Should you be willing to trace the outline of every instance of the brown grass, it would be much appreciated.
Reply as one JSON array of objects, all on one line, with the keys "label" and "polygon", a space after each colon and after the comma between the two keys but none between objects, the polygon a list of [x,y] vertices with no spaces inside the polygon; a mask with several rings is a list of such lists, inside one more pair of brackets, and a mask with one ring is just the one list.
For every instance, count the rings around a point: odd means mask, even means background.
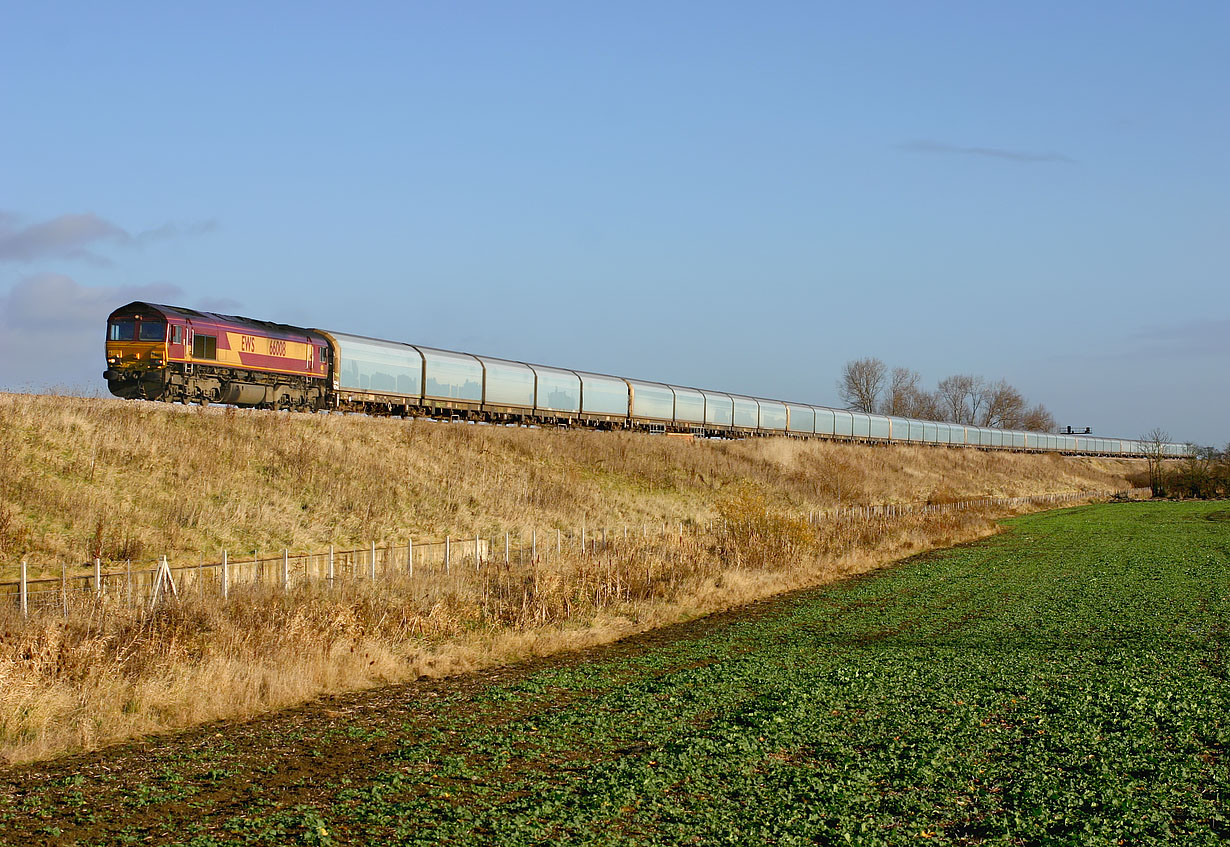
[{"label": "brown grass", "polygon": [[146,614],[110,598],[75,601],[68,617],[40,615],[23,625],[13,609],[0,615],[0,754],[15,762],[214,719],[252,715],[328,692],[456,671],[599,642],[783,591],[862,572],[896,558],[994,533],[991,511],[953,510],[882,520],[806,522],[807,513],[859,502],[952,502],[978,497],[1122,488],[1131,462],[909,447],[890,448],[771,439],[698,443],[634,434],[533,430],[339,417],[185,409],[120,401],[0,395],[0,560],[12,567],[23,557],[58,570],[59,562],[153,556],[195,560],[206,550],[359,545],[373,538],[432,537],[536,529],[545,537],[559,527],[713,523],[713,532],[639,538],[593,554],[445,575],[436,570],[398,581],[352,584],[333,591],[307,585],[287,594],[253,586],[224,603],[197,596]]}]

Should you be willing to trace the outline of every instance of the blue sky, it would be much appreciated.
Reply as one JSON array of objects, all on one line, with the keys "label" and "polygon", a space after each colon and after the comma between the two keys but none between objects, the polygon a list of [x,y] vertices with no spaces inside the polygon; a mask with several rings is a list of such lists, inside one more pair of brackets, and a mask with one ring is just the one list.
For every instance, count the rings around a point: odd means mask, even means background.
[{"label": "blue sky", "polygon": [[835,378],[845,360],[871,355],[921,371],[928,385],[953,372],[1008,379],[1066,423],[1129,437],[1161,425],[1177,438],[1221,444],[1230,439],[1230,50],[1230,3],[589,3],[191,4],[26,4],[6,9],[0,55],[0,388],[101,390],[103,320],[112,307],[143,298],[474,352],[803,401],[836,404]]}]

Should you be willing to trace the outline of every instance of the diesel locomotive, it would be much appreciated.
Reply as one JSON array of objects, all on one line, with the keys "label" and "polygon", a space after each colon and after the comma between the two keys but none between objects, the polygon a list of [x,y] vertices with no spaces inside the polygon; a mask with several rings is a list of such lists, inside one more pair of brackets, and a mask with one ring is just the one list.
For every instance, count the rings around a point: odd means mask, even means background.
[{"label": "diesel locomotive", "polygon": [[[552,367],[144,302],[133,302],[114,311],[108,319],[105,378],[113,395],[128,398],[308,411],[337,410],[380,414],[449,416],[474,420],[584,426],[727,437],[782,435],[877,442],[901,442],[1012,450],[1105,455],[1144,455],[1146,444],[1130,439],[1016,431],[872,414]],[[1175,457],[1187,454],[1187,445],[1169,443],[1164,450]]]}]

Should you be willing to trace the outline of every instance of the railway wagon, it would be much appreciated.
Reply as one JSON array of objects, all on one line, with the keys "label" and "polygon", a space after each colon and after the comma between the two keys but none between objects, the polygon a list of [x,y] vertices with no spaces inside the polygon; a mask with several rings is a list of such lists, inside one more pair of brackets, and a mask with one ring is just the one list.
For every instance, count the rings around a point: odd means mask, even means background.
[{"label": "railway wagon", "polygon": [[326,336],[316,332],[280,324],[135,301],[114,311],[108,318],[105,379],[112,394],[125,398],[193,402],[218,402],[248,406],[307,410],[325,408],[328,395],[328,380],[332,349]]}]

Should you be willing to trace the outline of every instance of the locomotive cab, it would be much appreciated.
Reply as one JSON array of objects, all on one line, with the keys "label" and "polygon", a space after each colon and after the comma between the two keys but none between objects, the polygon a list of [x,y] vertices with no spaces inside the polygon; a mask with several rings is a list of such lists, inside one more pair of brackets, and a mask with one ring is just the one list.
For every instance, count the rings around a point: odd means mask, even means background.
[{"label": "locomotive cab", "polygon": [[108,319],[106,346],[107,369],[103,375],[111,392],[120,397],[159,399],[163,392],[170,334],[166,316],[146,304],[139,308],[126,307],[115,312]]}]

